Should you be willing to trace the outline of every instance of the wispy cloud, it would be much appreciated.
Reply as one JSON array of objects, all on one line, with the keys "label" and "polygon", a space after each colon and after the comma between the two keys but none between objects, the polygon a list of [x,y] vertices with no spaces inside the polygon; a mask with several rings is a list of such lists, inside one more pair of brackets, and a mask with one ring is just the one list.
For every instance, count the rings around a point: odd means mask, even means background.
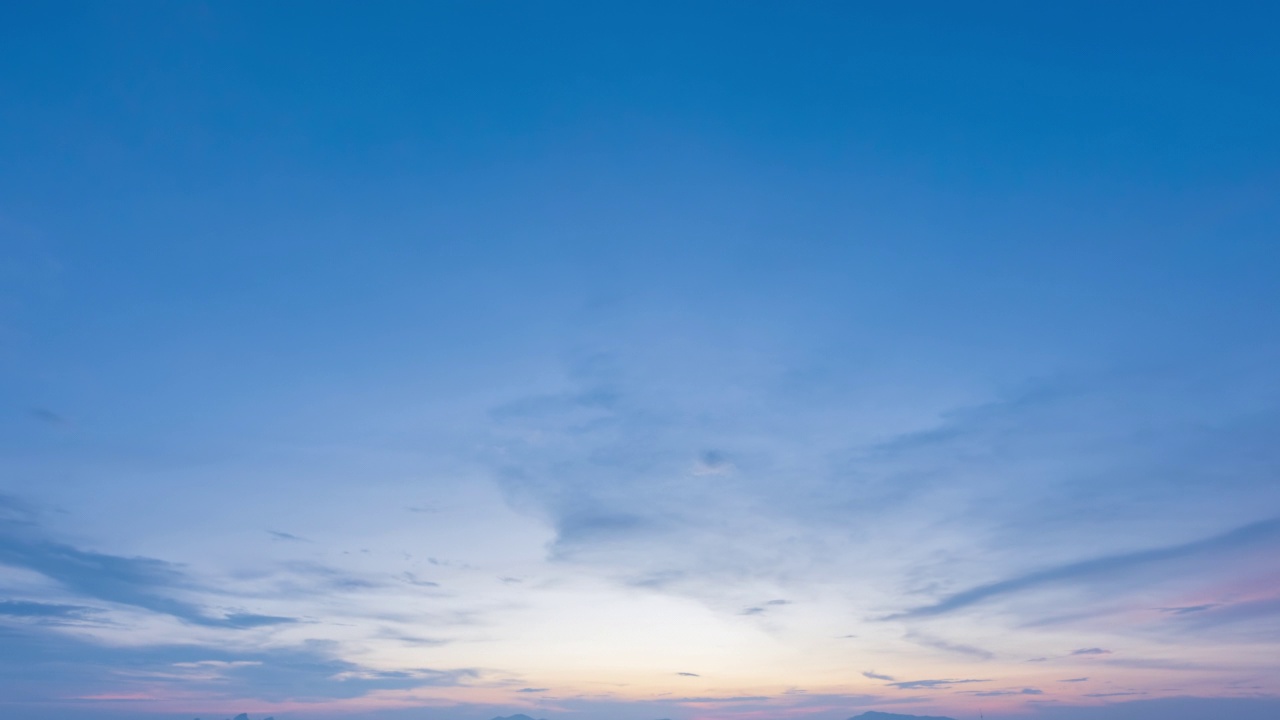
[{"label": "wispy cloud", "polygon": [[947,614],[993,598],[1062,582],[1088,580],[1129,571],[1142,566],[1173,561],[1194,556],[1225,552],[1246,546],[1280,539],[1280,519],[1270,519],[1243,526],[1222,534],[1194,542],[1144,551],[1107,556],[1048,568],[996,582],[978,586],[946,597],[932,604],[888,616],[886,620],[921,618]]},{"label": "wispy cloud", "polygon": [[0,615],[14,617],[60,619],[80,619],[96,611],[92,608],[83,606],[45,603],[29,601],[2,601],[0,605]]},{"label": "wispy cloud", "polygon": [[903,636],[908,640],[916,644],[950,653],[964,655],[985,660],[992,659],[995,654],[981,648],[961,643],[953,643],[934,636],[914,631],[910,631]]},{"label": "wispy cloud", "polygon": [[1201,612],[1218,607],[1218,604],[1204,604],[1191,606],[1171,607],[1159,608],[1160,611],[1171,614],[1178,615],[1183,615]]},{"label": "wispy cloud", "polygon": [[0,563],[34,572],[56,582],[72,594],[99,601],[132,607],[173,617],[198,626],[243,629],[293,623],[295,618],[240,612],[221,614],[173,596],[180,592],[198,590],[200,586],[186,575],[180,566],[154,558],[121,556],[80,549],[71,545],[41,537],[41,529],[33,522],[0,522]]},{"label": "wispy cloud", "polygon": [[988,682],[992,681],[989,679],[923,679],[925,680],[902,681],[889,683],[890,686],[902,689],[946,689],[956,685]]},{"label": "wispy cloud", "polygon": [[735,469],[733,463],[722,453],[718,451],[706,451],[699,456],[692,469],[692,474],[699,477],[727,475]]},{"label": "wispy cloud", "polygon": [[28,416],[34,420],[45,424],[59,427],[66,426],[70,424],[69,420],[62,415],[43,407],[33,407],[28,409]]},{"label": "wispy cloud", "polygon": [[340,647],[334,643],[313,641],[295,647],[261,650],[239,650],[192,643],[132,646],[107,645],[37,627],[12,628],[0,625],[0,669],[11,681],[27,685],[26,697],[32,700],[61,701],[72,691],[80,695],[135,692],[205,698],[211,701],[252,697],[271,702],[310,697],[314,700],[356,698],[374,691],[468,685],[480,677],[479,671],[471,669],[451,670],[415,669],[391,672],[368,668],[337,657]]}]

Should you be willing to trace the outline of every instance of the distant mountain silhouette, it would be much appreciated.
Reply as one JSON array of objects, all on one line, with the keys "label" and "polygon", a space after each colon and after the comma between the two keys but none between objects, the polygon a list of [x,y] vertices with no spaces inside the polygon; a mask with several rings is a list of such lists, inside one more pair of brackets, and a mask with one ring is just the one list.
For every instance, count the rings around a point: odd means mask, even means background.
[{"label": "distant mountain silhouette", "polygon": [[922,716],[879,712],[877,711],[869,711],[848,719],[851,720],[954,720],[953,718],[937,716]]}]

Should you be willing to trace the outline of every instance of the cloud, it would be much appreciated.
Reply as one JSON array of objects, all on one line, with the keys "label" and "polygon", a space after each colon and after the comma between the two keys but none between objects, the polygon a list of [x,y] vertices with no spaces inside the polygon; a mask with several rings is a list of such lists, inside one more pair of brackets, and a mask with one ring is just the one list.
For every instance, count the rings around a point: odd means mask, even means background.
[{"label": "cloud", "polygon": [[207,617],[199,608],[166,596],[166,591],[189,586],[190,582],[175,565],[156,559],[140,557],[125,557],[81,550],[68,545],[41,540],[28,540],[7,533],[0,535],[0,563],[22,568],[42,574],[80,595],[169,615],[198,624],[217,624],[217,620]]},{"label": "cloud", "polygon": [[582,544],[589,545],[629,538],[652,531],[656,528],[652,520],[637,515],[623,512],[612,513],[590,512],[569,514],[558,521],[555,548],[557,554],[564,556],[571,546]]},{"label": "cloud", "polygon": [[549,688],[539,688],[528,687],[517,690],[517,692],[522,693],[543,693],[549,691]]},{"label": "cloud", "polygon": [[441,585],[437,582],[419,578],[413,573],[409,572],[405,572],[401,575],[401,579],[406,583],[418,587],[438,588]]},{"label": "cloud", "polygon": [[299,622],[297,618],[246,613],[234,613],[217,620],[212,620],[210,624],[231,628],[252,628],[288,624]]},{"label": "cloud", "polygon": [[0,529],[8,525],[11,529],[20,526],[34,524],[37,514],[34,508],[27,503],[14,496],[0,493]]},{"label": "cloud", "polygon": [[990,679],[927,679],[925,680],[903,681],[889,683],[890,686],[902,689],[946,689],[954,685],[990,682]]},{"label": "cloud", "polygon": [[[1267,617],[1280,616],[1280,597],[1268,597],[1234,603],[1221,603],[1204,606],[1197,606],[1184,612],[1176,612],[1174,620],[1184,628],[1194,630],[1203,630],[1241,622],[1253,622]],[[1254,627],[1250,632],[1257,632],[1260,628]]]},{"label": "cloud", "polygon": [[[175,592],[195,590],[199,588],[177,565],[154,558],[121,556],[84,550],[40,537],[34,521],[24,520],[32,514],[27,510],[19,522],[0,521],[0,564],[24,569],[43,575],[76,595],[171,616],[198,626],[243,629],[296,622],[292,618],[246,613],[234,613],[222,616],[210,613],[206,608],[173,598]],[[21,507],[6,502],[9,507]]]},{"label": "cloud", "polygon": [[59,702],[70,696],[139,692],[203,697],[210,700],[253,698],[266,701],[316,701],[359,697],[376,690],[467,685],[481,676],[478,671],[469,669],[449,670],[419,669],[391,672],[370,669],[336,657],[339,645],[312,640],[291,648],[240,650],[196,644],[133,646],[104,645],[37,626],[7,627],[0,624],[0,674],[6,678],[6,701]]},{"label": "cloud", "polygon": [[1059,682],[1066,683],[1076,683],[1088,681],[1090,679],[1087,677],[1081,677],[1079,678],[1073,678],[1060,680]]},{"label": "cloud", "polygon": [[1073,656],[1086,656],[1107,655],[1112,654],[1112,651],[1102,648],[1095,647],[1091,648],[1085,648],[1074,650],[1069,654]]},{"label": "cloud", "polygon": [[690,672],[677,672],[676,675],[686,677],[701,677],[699,674]]},{"label": "cloud", "polygon": [[992,697],[1001,696],[1024,695],[1042,695],[1044,691],[1034,688],[1025,688],[1018,690],[1009,690],[987,691],[976,692],[970,693],[976,697]]},{"label": "cloud", "polygon": [[1202,605],[1175,607],[1171,607],[1159,608],[1160,611],[1176,615],[1183,615],[1200,612],[1212,609],[1219,606],[1216,604],[1203,604]]},{"label": "cloud", "polygon": [[896,679],[894,677],[882,674],[879,674],[872,670],[873,671],[865,671],[861,674],[866,678],[874,680],[888,681],[892,682]]},{"label": "cloud", "polygon": [[1157,699],[1121,699],[1135,696],[1132,692],[1094,694],[1101,697],[1122,698],[1107,703],[1083,706],[1067,704],[1043,705],[1037,709],[1036,716],[1051,720],[1204,720],[1208,718],[1229,718],[1233,720],[1272,720],[1280,716],[1280,699],[1272,697],[1262,698],[1214,698],[1181,696]]},{"label": "cloud", "polygon": [[1108,556],[1052,567],[993,583],[978,586],[946,597],[933,604],[888,616],[884,620],[920,618],[947,614],[993,598],[1072,580],[1086,580],[1133,570],[1143,566],[1172,561],[1195,556],[1227,552],[1246,546],[1280,539],[1280,518],[1273,518],[1243,526],[1222,534],[1198,541],[1156,549]]},{"label": "cloud", "polygon": [[67,418],[46,408],[40,407],[33,407],[28,409],[28,416],[34,420],[48,425],[57,426],[65,426],[70,424]]},{"label": "cloud", "polygon": [[[371,590],[381,587],[386,583],[381,583],[359,575],[318,563],[310,562],[291,561],[279,565],[282,569],[317,582],[319,586],[329,591]],[[315,591],[308,588],[307,593]]]},{"label": "cloud", "polygon": [[912,631],[905,634],[905,638],[917,644],[951,653],[965,655],[985,660],[994,658],[994,654],[986,650],[965,644],[953,643],[928,635]]},{"label": "cloud", "polygon": [[692,469],[692,475],[700,477],[728,475],[735,469],[734,465],[721,453],[717,451],[706,451],[699,456]]},{"label": "cloud", "polygon": [[296,535],[290,533],[271,530],[266,531],[276,540],[284,541],[303,542],[311,542],[311,541]]},{"label": "cloud", "polygon": [[384,631],[377,636],[380,637],[397,641],[409,645],[421,647],[436,647],[445,645],[450,643],[451,641],[447,639],[423,637]]},{"label": "cloud", "polygon": [[28,601],[2,601],[0,605],[0,615],[12,617],[59,619],[79,619],[96,611],[91,608],[74,605],[52,604]]},{"label": "cloud", "polygon": [[727,696],[723,697],[713,696],[698,696],[694,697],[685,697],[677,698],[677,702],[694,703],[739,703],[765,701],[773,699],[769,696]]}]

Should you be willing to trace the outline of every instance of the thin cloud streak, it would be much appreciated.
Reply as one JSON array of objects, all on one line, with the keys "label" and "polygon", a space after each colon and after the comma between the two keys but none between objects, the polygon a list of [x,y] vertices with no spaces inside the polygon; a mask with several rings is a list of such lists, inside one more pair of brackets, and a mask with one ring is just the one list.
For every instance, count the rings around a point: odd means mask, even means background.
[{"label": "thin cloud streak", "polygon": [[886,616],[883,620],[900,620],[930,617],[948,614],[991,599],[1062,582],[1091,579],[1114,574],[1149,565],[1173,561],[1196,556],[1225,552],[1245,546],[1267,542],[1280,538],[1280,517],[1249,524],[1219,535],[1193,542],[1164,548],[1115,555],[1049,568],[1001,581],[978,586],[946,597],[933,604]]}]

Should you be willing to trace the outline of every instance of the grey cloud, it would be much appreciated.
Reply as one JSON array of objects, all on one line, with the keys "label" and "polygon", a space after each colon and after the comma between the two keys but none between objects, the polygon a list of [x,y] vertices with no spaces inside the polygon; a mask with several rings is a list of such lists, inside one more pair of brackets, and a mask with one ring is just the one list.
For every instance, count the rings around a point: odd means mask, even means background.
[{"label": "grey cloud", "polygon": [[410,645],[422,647],[435,647],[449,644],[451,640],[436,638],[429,638],[393,633],[383,632],[378,636],[395,640]]},{"label": "grey cloud", "polygon": [[472,669],[450,670],[420,669],[395,673],[372,671],[336,657],[337,647],[331,643],[309,642],[296,647],[262,651],[238,651],[199,645],[174,645],[131,647],[101,645],[34,626],[18,628],[0,626],[0,695],[13,702],[58,702],[69,696],[111,692],[152,691],[160,684],[211,699],[240,699],[317,701],[359,697],[373,690],[468,684],[480,675]]},{"label": "grey cloud", "polygon": [[435,588],[440,587],[439,583],[432,581],[420,579],[414,573],[406,572],[400,578],[407,583],[413,586]]},{"label": "grey cloud", "polygon": [[1090,679],[1087,677],[1081,677],[1079,678],[1073,678],[1060,680],[1059,682],[1068,683],[1076,683],[1088,681]]},{"label": "grey cloud", "polygon": [[695,476],[712,476],[728,474],[734,470],[734,466],[724,454],[714,450],[702,453],[695,464],[692,471]]},{"label": "grey cloud", "polygon": [[574,545],[591,545],[599,543],[633,538],[638,535],[651,533],[657,528],[653,520],[629,513],[572,513],[559,519],[557,523],[557,535],[552,553],[562,558],[570,553]]},{"label": "grey cloud", "polygon": [[679,676],[690,677],[701,677],[700,675],[695,673],[689,672],[678,672],[675,674]]},{"label": "grey cloud", "polygon": [[922,646],[957,654],[965,655],[985,660],[994,658],[994,654],[986,650],[965,644],[951,642],[932,636],[916,632],[908,632],[903,636],[908,640]]},{"label": "grey cloud", "polygon": [[253,628],[295,623],[300,621],[296,618],[245,613],[232,613],[220,619],[210,620],[207,624],[217,625],[230,628]]},{"label": "grey cloud", "polygon": [[772,699],[770,696],[728,696],[724,697],[704,696],[697,696],[693,697],[686,697],[676,698],[676,702],[699,703],[736,703],[766,701]]},{"label": "grey cloud", "polygon": [[926,680],[902,681],[889,683],[890,686],[902,689],[945,689],[955,685],[990,682],[990,679],[924,679]]},{"label": "grey cloud", "polygon": [[662,589],[678,583],[686,579],[688,574],[677,571],[664,571],[626,578],[626,584],[634,587],[658,589]]},{"label": "grey cloud", "polygon": [[[56,582],[72,593],[96,600],[133,607],[174,617],[192,624],[212,627],[245,628],[292,622],[288,618],[240,613],[219,617],[211,615],[202,607],[170,597],[174,591],[198,589],[182,571],[180,566],[153,558],[120,556],[89,551],[39,537],[37,526],[32,521],[14,523],[0,521],[0,563],[36,572]],[[32,517],[29,510],[22,517]]]},{"label": "grey cloud", "polygon": [[13,527],[34,524],[37,514],[34,508],[27,503],[14,496],[0,493],[0,529],[7,525]]},{"label": "grey cloud", "polygon": [[1000,696],[1023,695],[1040,695],[1045,694],[1041,690],[1034,688],[1025,688],[1018,690],[1008,690],[986,691],[970,693],[977,697],[991,697]]},{"label": "grey cloud", "polygon": [[64,426],[70,423],[65,417],[46,408],[40,407],[33,407],[28,409],[28,416],[34,420],[45,424],[57,426]]},{"label": "grey cloud", "polygon": [[874,671],[865,671],[861,674],[866,678],[876,680],[887,681],[891,682],[896,679],[894,677],[882,674],[879,674]]},{"label": "grey cloud", "polygon": [[1095,647],[1091,648],[1085,648],[1074,650],[1069,654],[1073,656],[1092,655],[1107,655],[1112,654],[1112,651],[1102,648]]},{"label": "grey cloud", "polygon": [[1097,660],[1097,662],[1110,666],[1146,669],[1173,670],[1182,671],[1198,671],[1202,670],[1219,671],[1224,669],[1224,665],[1203,662],[1187,661],[1159,658],[1120,658],[1108,657]]},{"label": "grey cloud", "polygon": [[90,613],[96,612],[94,609],[82,606],[58,604],[51,604],[28,601],[2,601],[0,605],[0,615],[12,617],[62,619],[79,619]]},{"label": "grey cloud", "polygon": [[517,690],[517,692],[522,693],[542,693],[547,692],[550,688],[537,688],[528,687]]},{"label": "grey cloud", "polygon": [[886,620],[919,618],[946,614],[997,597],[1066,581],[1091,579],[1132,570],[1143,566],[1202,555],[1225,552],[1246,546],[1280,539],[1280,517],[1243,526],[1222,534],[1202,540],[1163,548],[1109,556],[1048,568],[1005,580],[978,586],[949,596],[935,603],[886,617]]},{"label": "grey cloud", "polygon": [[[281,568],[303,577],[316,581],[328,590],[337,591],[346,591],[372,589],[385,586],[383,584],[349,572],[318,563],[293,561],[281,564]],[[315,588],[308,588],[303,592],[312,593]]]},{"label": "grey cloud", "polygon": [[536,395],[514,400],[498,406],[490,411],[490,416],[496,420],[507,421],[530,419],[544,420],[550,418],[579,422],[583,411],[607,411],[616,407],[621,395],[613,388],[598,384],[576,392]]},{"label": "grey cloud", "polygon": [[175,565],[159,560],[141,557],[125,557],[80,550],[71,546],[42,540],[30,540],[5,534],[0,536],[0,562],[40,573],[80,595],[169,615],[198,624],[218,624],[195,606],[167,597],[165,593],[177,588],[189,587],[190,583]]},{"label": "grey cloud", "polygon": [[1156,699],[1124,699],[1124,694],[1098,694],[1121,699],[1101,704],[1086,706],[1064,704],[1040,707],[1036,714],[1046,720],[1204,720],[1208,718],[1228,718],[1232,720],[1273,720],[1280,716],[1280,700],[1271,697],[1235,698],[1175,697]]},{"label": "grey cloud", "polygon": [[1091,608],[1083,611],[1052,615],[1031,620],[1020,623],[1019,628],[1038,628],[1058,626],[1078,623],[1082,621],[1098,619],[1115,613],[1115,609],[1105,608]]},{"label": "grey cloud", "polygon": [[1198,630],[1217,627],[1234,623],[1256,621],[1267,617],[1280,616],[1280,597],[1272,597],[1236,603],[1225,603],[1206,606],[1199,606],[1194,610],[1177,614],[1176,620],[1184,627]]},{"label": "grey cloud", "polygon": [[276,540],[300,542],[310,542],[309,540],[290,533],[271,530],[266,531]]},{"label": "grey cloud", "polygon": [[1219,606],[1216,604],[1201,604],[1203,605],[1172,607],[1160,608],[1160,611],[1176,615],[1183,615],[1193,613],[1201,612],[1212,609]]}]

